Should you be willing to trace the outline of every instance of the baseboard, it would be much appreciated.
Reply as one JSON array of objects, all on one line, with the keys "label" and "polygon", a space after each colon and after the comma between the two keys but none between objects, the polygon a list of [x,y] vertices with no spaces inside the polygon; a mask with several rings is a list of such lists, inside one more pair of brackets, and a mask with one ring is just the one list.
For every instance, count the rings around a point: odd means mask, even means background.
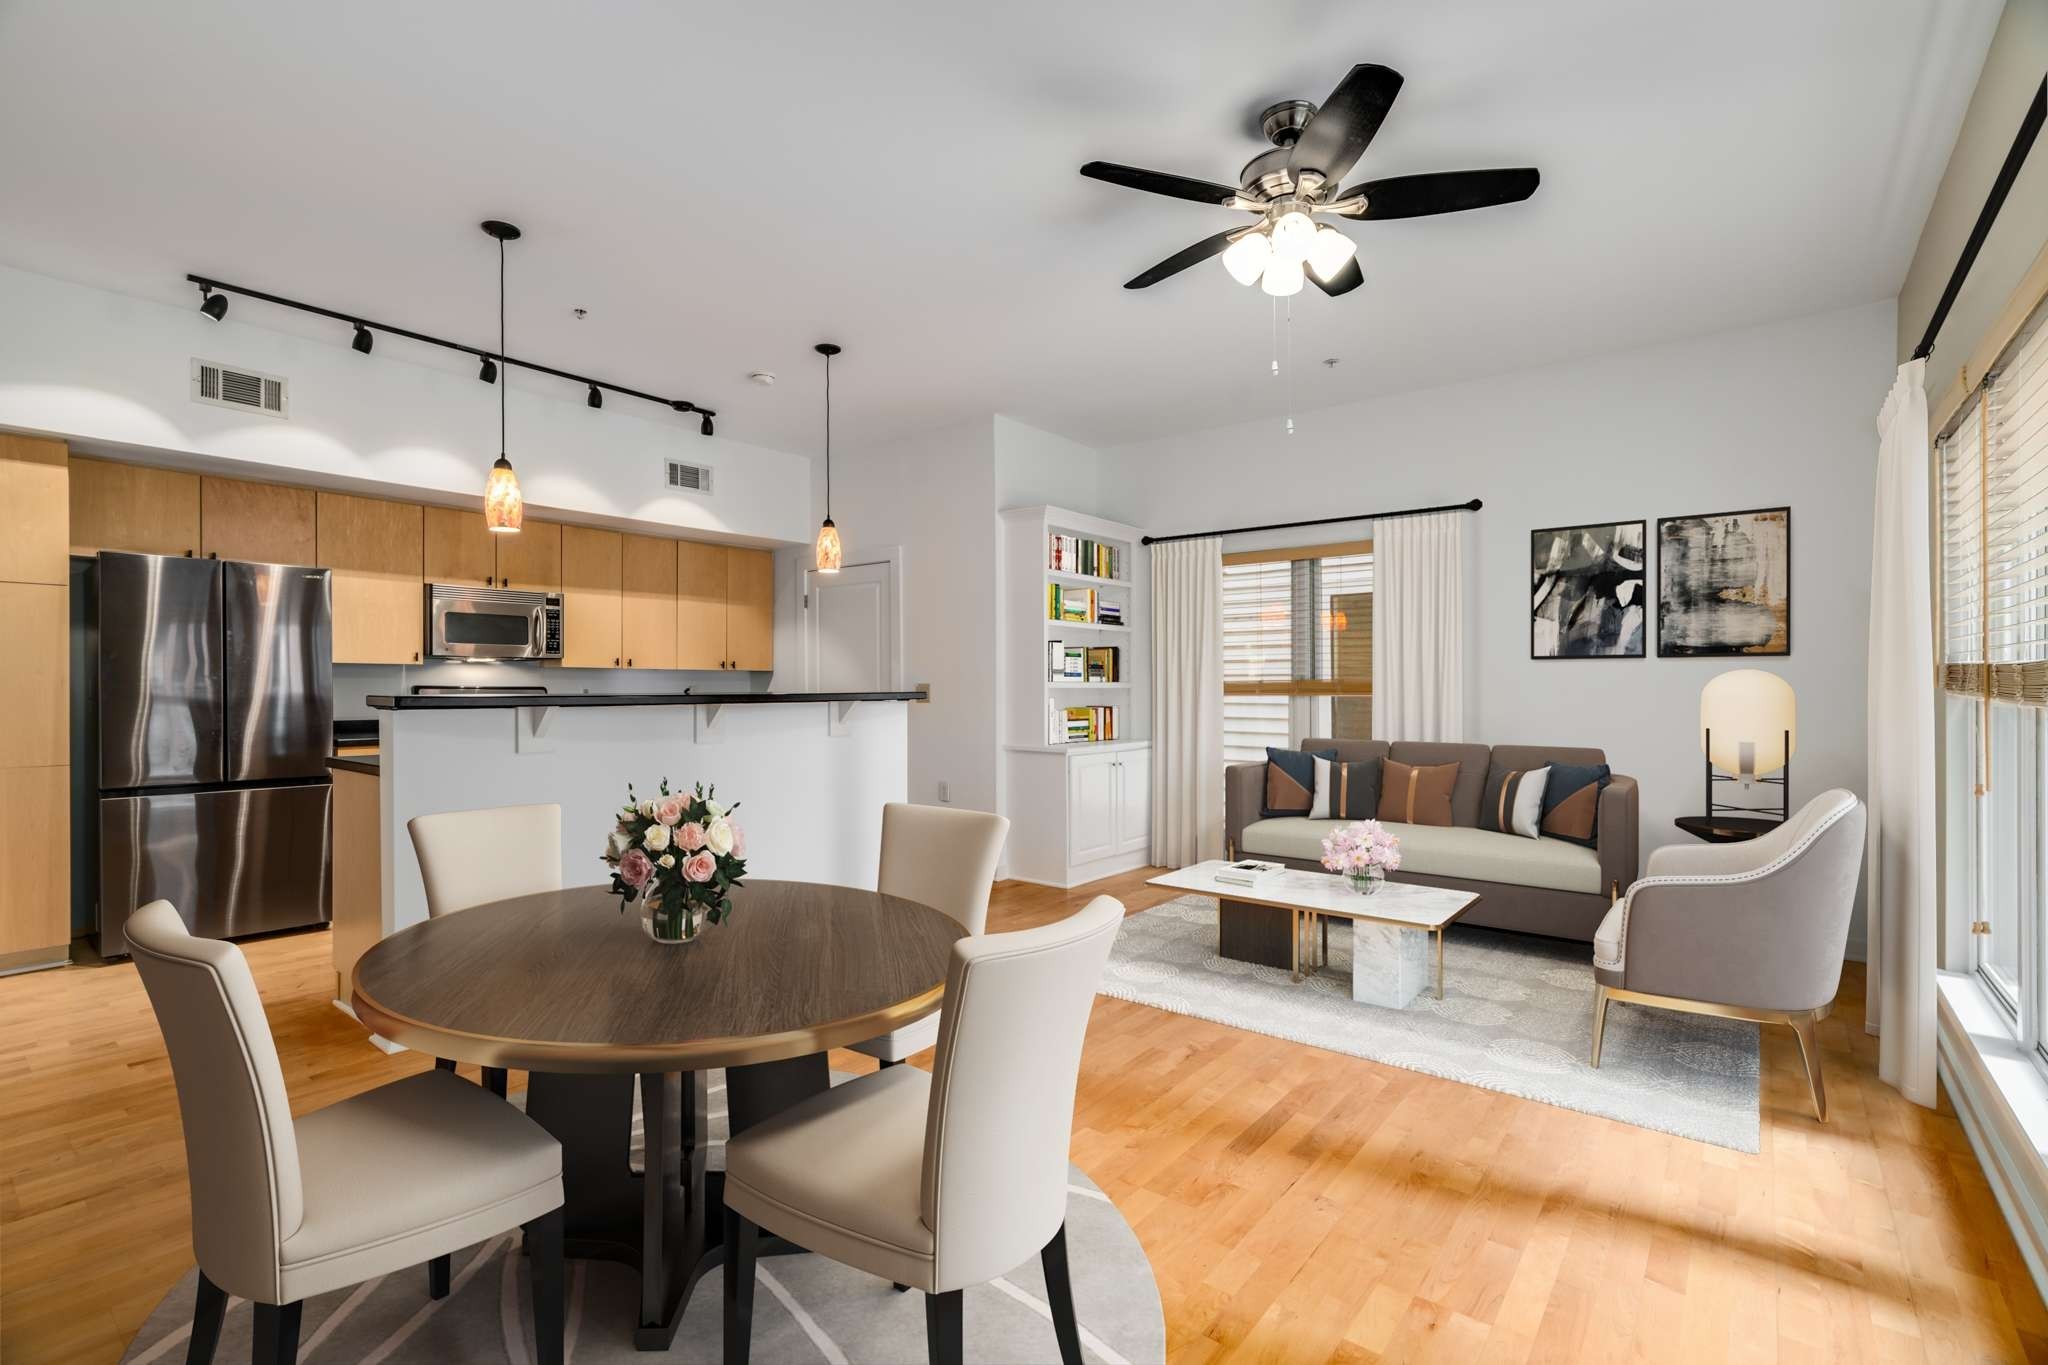
[{"label": "baseboard", "polygon": [[1061,890],[1068,890],[1144,867],[1149,865],[1149,852],[1099,860],[1067,871],[1063,880],[1032,876],[1013,872],[1006,879]]},{"label": "baseboard", "polygon": [[[1990,1039],[1989,1031],[1975,1029],[1952,1005],[1949,988],[1938,992],[1937,1076],[1948,1091],[1964,1131],[2019,1248],[2038,1293],[2048,1299],[2048,1169],[2020,1117],[1999,1085],[1976,1038]],[[2000,1058],[2000,1065],[2045,1091],[2048,1087],[2024,1058]],[[1944,987],[1952,986],[1944,974]],[[1970,982],[1966,989],[1980,989]]]},{"label": "baseboard", "polygon": [[1867,964],[1867,940],[1860,936],[1852,936],[1846,941],[1844,953],[1844,960]]},{"label": "baseboard", "polygon": [[70,944],[66,943],[0,955],[0,977],[67,966],[71,963]]}]

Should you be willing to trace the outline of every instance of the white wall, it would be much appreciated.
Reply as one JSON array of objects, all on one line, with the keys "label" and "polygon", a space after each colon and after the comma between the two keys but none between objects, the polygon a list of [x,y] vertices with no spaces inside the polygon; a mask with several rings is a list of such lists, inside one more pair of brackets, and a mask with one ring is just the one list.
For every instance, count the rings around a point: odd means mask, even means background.
[{"label": "white wall", "polygon": [[[1876,414],[1893,370],[1895,307],[1889,302],[1299,415],[1291,439],[1273,418],[1112,450],[1103,469],[1107,513],[1159,533],[1483,499],[1476,521],[1476,576],[1467,585],[1477,620],[1476,652],[1468,655],[1477,741],[1595,745],[1641,783],[1643,849],[1681,840],[1672,818],[1702,809],[1697,725],[1700,686],[1741,659],[1533,660],[1529,657],[1529,533],[1533,528],[1789,504],[1793,510],[1792,654],[1752,662],[1786,677],[1799,694],[1801,735],[1792,770],[1794,803],[1837,785],[1861,792],[1865,773],[1865,657]],[[1296,544],[1333,537],[1341,527],[1292,533]],[[1861,956],[1860,910],[1850,950]],[[1226,548],[1248,548],[1257,541],[1232,537]]]},{"label": "white wall", "polygon": [[995,418],[996,511],[1013,507],[1047,505],[1098,515],[1103,483],[1100,451],[998,414]]},{"label": "white wall", "polygon": [[[478,506],[487,469],[497,453],[497,386],[479,383],[473,359],[381,335],[371,356],[357,355],[339,323],[331,340],[316,340],[258,326],[269,306],[235,298],[226,321],[213,323],[192,306],[174,307],[10,269],[0,273],[0,425],[62,436],[84,450],[190,460],[236,473]],[[573,384],[515,373],[508,389],[510,451],[529,505],[537,511],[618,525],[690,530],[757,543],[808,539],[807,498],[791,495],[812,480],[810,459],[699,432],[695,420],[615,395],[603,410],[590,410]],[[194,357],[285,376],[291,381],[289,421],[192,402],[188,375]],[[714,467],[713,494],[703,497],[666,491],[662,461],[670,456]]]}]

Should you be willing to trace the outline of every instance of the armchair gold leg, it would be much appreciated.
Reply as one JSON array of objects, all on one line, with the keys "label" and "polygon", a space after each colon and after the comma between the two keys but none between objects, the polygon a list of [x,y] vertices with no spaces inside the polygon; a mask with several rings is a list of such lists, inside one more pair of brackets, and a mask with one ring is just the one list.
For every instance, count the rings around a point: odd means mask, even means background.
[{"label": "armchair gold leg", "polygon": [[1818,1121],[1825,1123],[1827,1119],[1827,1104],[1817,1034],[1818,1019],[1812,1015],[1796,1016],[1787,1019],[1797,1038]]},{"label": "armchair gold leg", "polygon": [[1595,1068],[1599,1067],[1607,1011],[1612,998],[1610,988],[1602,984],[1597,984],[1593,1016],[1590,1064]]}]

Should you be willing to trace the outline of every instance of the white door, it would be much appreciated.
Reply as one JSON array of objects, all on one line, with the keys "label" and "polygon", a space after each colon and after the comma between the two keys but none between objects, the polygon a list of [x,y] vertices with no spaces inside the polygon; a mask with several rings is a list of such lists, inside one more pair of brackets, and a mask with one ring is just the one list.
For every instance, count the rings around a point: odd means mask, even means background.
[{"label": "white door", "polygon": [[1109,856],[1115,851],[1117,844],[1115,823],[1117,816],[1115,755],[1110,752],[1068,756],[1069,799],[1068,804],[1068,864],[1079,865]]},{"label": "white door", "polygon": [[1117,849],[1118,854],[1143,853],[1149,849],[1150,820],[1149,749],[1132,749],[1117,753]]},{"label": "white door", "polygon": [[847,565],[834,575],[805,570],[806,687],[813,691],[848,692],[899,690],[896,588],[893,563],[882,561]]}]

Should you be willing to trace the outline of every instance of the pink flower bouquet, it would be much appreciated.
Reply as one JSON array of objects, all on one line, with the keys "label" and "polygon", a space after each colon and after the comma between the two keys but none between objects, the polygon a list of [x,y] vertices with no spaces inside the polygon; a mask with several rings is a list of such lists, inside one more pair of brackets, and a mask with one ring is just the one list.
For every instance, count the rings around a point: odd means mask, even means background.
[{"label": "pink flower bouquet", "polygon": [[740,885],[746,871],[744,834],[731,817],[738,804],[729,807],[715,800],[715,789],[698,784],[690,795],[672,794],[665,778],[656,799],[638,799],[632,788],[600,857],[612,869],[612,892],[621,897],[621,907],[639,901],[648,934],[662,942],[692,942],[700,935],[702,922],[719,923],[732,910],[731,889]]},{"label": "pink flower bouquet", "polygon": [[1344,876],[1354,889],[1363,894],[1373,894],[1387,873],[1401,867],[1399,839],[1375,820],[1366,820],[1341,827],[1322,840],[1322,864],[1327,870]]}]

